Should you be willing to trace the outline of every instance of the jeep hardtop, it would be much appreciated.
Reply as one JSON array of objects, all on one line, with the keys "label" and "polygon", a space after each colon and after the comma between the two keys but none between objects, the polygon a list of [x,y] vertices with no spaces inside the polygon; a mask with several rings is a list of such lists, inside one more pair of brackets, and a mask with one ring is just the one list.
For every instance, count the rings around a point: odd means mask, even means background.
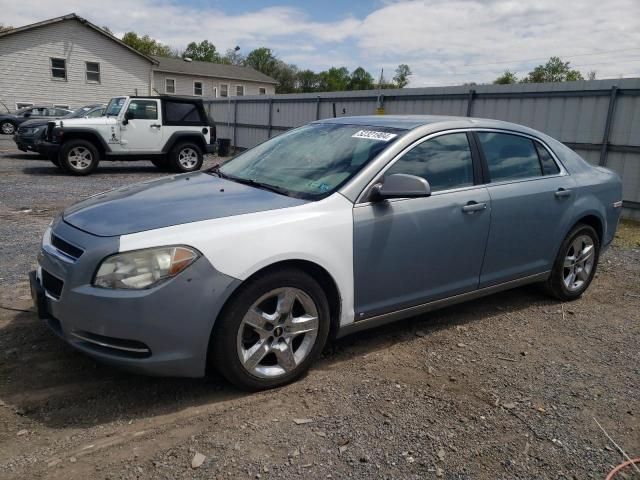
[{"label": "jeep hardtop", "polygon": [[201,99],[166,96],[154,97],[122,96],[112,98],[108,104],[103,117],[60,120],[49,122],[43,146],[49,158],[54,164],[75,175],[86,175],[95,170],[101,160],[149,160],[160,169],[177,172],[189,172],[201,169],[204,154],[215,152],[215,124],[208,118]]}]

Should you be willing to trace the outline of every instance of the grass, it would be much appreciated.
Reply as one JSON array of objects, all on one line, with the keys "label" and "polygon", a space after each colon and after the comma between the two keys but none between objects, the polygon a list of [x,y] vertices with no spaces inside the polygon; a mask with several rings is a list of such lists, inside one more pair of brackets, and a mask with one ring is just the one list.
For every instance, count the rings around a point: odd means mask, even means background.
[{"label": "grass", "polygon": [[632,220],[621,219],[618,226],[614,241],[617,245],[629,248],[636,248],[640,247],[640,222]]}]

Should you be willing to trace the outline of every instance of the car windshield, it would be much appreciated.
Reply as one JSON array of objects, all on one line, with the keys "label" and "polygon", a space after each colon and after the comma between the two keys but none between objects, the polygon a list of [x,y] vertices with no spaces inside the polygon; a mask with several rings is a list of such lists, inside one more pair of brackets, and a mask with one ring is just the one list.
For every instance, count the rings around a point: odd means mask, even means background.
[{"label": "car windshield", "polygon": [[125,97],[115,97],[110,100],[105,111],[105,116],[117,116],[120,112],[125,103],[126,99]]},{"label": "car windshield", "polygon": [[79,118],[85,116],[94,107],[90,107],[84,106],[86,107],[81,107],[69,113],[63,117],[62,118],[70,119],[71,118]]},{"label": "car windshield", "polygon": [[363,167],[398,138],[403,130],[385,127],[326,123],[317,123],[298,128],[269,140],[241,154],[228,162],[216,171],[229,179],[271,189],[290,196],[309,199],[318,199],[327,196],[343,185]]}]

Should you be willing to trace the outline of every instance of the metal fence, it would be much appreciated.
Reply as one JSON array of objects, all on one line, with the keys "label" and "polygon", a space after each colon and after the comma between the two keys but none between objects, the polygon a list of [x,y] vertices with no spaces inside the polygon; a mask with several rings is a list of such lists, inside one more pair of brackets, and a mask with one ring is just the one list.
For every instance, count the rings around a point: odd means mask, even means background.
[{"label": "metal fence", "polygon": [[551,135],[575,150],[591,163],[611,168],[621,175],[623,183],[624,215],[640,219],[640,79],[626,79],[540,84],[490,85],[407,89],[243,97],[231,97],[224,99],[204,99],[207,109],[216,122],[219,138],[229,138],[233,147],[249,148],[286,130],[323,118],[381,113],[388,114],[428,114],[470,116],[504,120],[526,125]]}]

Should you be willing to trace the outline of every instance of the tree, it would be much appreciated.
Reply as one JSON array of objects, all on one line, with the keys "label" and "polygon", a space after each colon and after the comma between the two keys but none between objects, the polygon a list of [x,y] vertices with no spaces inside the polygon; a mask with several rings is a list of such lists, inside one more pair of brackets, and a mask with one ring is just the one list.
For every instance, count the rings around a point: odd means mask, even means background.
[{"label": "tree", "polygon": [[240,48],[241,47],[237,46],[233,49],[228,49],[224,55],[221,59],[221,63],[238,66],[244,65],[245,61],[245,57],[239,53]]},{"label": "tree", "polygon": [[493,81],[494,84],[514,84],[518,82],[518,81],[517,77],[515,73],[508,70],[507,69],[504,73]]},{"label": "tree", "polygon": [[319,74],[320,80],[320,91],[342,91],[346,90],[349,84],[350,78],[348,69],[345,67],[333,67],[328,70],[324,71]]},{"label": "tree", "polygon": [[173,56],[173,52],[170,47],[159,42],[145,34],[144,36],[140,37],[134,32],[131,31],[124,34],[122,41],[131,47],[146,55],[153,55],[169,57],[169,56]]},{"label": "tree", "polygon": [[245,66],[249,66],[269,76],[273,76],[278,65],[278,60],[271,50],[272,49],[262,47],[252,50],[246,57],[244,63]]},{"label": "tree", "polygon": [[298,72],[296,80],[296,90],[300,92],[305,93],[316,92],[320,87],[320,78],[318,74],[311,70],[307,69]]},{"label": "tree", "polygon": [[298,70],[296,66],[292,64],[288,64],[280,60],[276,60],[272,73],[269,75],[279,82],[276,87],[276,93],[292,93],[296,92],[296,87],[298,72]]},{"label": "tree", "polygon": [[408,85],[409,81],[408,77],[412,75],[410,67],[406,64],[399,64],[395,71],[395,75],[393,79],[398,88],[403,88]]},{"label": "tree", "polygon": [[352,73],[349,80],[347,88],[349,90],[368,90],[374,88],[372,75],[365,71],[362,67],[357,67]]},{"label": "tree", "polygon": [[14,27],[9,25],[5,25],[0,23],[0,33],[1,33],[14,29]]},{"label": "tree", "polygon": [[570,62],[564,62],[558,57],[551,57],[545,65],[539,65],[532,71],[522,81],[526,83],[534,83],[557,82],[569,81],[584,80],[582,74],[577,70],[572,70],[570,67]]},{"label": "tree", "polygon": [[108,34],[113,35],[113,33],[109,27],[107,26],[102,26],[101,29],[108,33]]},{"label": "tree", "polygon": [[186,49],[182,54],[182,58],[190,58],[193,60],[217,63],[221,63],[221,58],[214,45],[207,40],[204,40],[199,43],[192,42],[188,44]]},{"label": "tree", "polygon": [[592,70],[587,73],[587,80],[596,80],[597,72],[596,70]]}]

